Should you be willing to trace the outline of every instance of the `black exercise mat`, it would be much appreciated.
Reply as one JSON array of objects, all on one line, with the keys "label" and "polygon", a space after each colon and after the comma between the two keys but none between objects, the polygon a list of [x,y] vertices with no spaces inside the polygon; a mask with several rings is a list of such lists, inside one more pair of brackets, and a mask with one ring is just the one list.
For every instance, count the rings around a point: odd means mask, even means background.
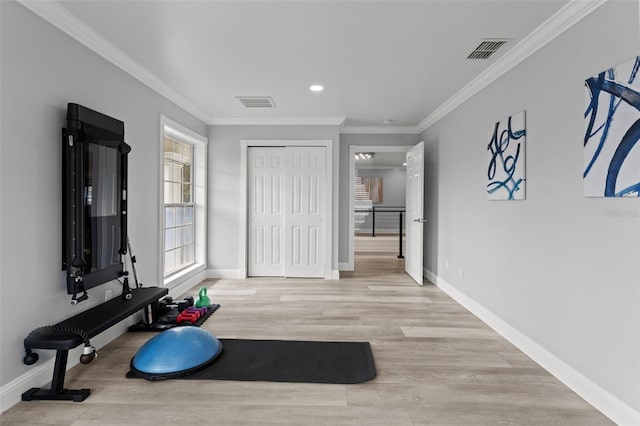
[{"label": "black exercise mat", "polygon": [[200,326],[221,306],[218,304],[211,304],[211,306],[207,308],[207,313],[197,319],[195,323],[187,322],[183,322],[179,324],[176,321],[177,317],[180,313],[177,307],[168,309],[160,315],[158,319],[151,324],[147,324],[142,321],[139,322],[130,326],[128,330],[131,331],[164,331],[173,327],[186,326]]},{"label": "black exercise mat", "polygon": [[[219,357],[212,363],[200,370],[179,378],[201,380],[209,379],[222,380],[292,382],[347,384],[361,383],[372,379],[377,375],[370,344],[366,342],[334,342],[220,339],[223,349]],[[126,378],[143,378],[130,370]]]}]

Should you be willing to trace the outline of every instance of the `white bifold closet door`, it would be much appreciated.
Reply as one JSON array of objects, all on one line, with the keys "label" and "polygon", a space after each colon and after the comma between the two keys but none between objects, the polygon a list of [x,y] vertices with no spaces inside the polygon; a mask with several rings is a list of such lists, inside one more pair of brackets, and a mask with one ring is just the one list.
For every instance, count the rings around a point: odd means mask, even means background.
[{"label": "white bifold closet door", "polygon": [[324,277],[325,230],[326,162],[324,147],[249,147],[248,152],[248,226],[248,276]]},{"label": "white bifold closet door", "polygon": [[284,276],[284,249],[283,245],[284,231],[284,224],[283,220],[284,212],[284,148],[250,148],[248,152],[248,223],[248,275],[253,276]]}]

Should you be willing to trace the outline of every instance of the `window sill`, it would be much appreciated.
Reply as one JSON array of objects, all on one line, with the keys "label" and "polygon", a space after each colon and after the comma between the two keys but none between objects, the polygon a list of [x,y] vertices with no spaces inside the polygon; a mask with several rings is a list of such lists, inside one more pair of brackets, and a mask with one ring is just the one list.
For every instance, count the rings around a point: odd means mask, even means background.
[{"label": "window sill", "polygon": [[197,263],[168,276],[164,278],[164,286],[170,288],[175,287],[199,273],[205,271],[206,267],[203,263]]}]

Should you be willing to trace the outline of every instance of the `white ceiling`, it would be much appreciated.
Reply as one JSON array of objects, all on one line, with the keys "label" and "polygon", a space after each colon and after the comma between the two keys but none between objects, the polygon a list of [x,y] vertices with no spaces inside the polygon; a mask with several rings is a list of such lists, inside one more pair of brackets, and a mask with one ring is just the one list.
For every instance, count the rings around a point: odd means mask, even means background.
[{"label": "white ceiling", "polygon": [[[382,120],[391,119],[391,126],[416,126],[488,67],[565,5],[568,0],[374,1],[173,1],[59,1],[66,13],[81,21],[135,64],[203,113],[211,123],[251,118],[261,119],[346,117],[345,126],[383,126]],[[485,38],[511,39],[506,45],[488,60],[467,60],[466,56]],[[246,109],[235,96],[271,96],[276,104],[275,109]],[[311,93],[307,88],[315,82],[326,87],[323,93]]]}]

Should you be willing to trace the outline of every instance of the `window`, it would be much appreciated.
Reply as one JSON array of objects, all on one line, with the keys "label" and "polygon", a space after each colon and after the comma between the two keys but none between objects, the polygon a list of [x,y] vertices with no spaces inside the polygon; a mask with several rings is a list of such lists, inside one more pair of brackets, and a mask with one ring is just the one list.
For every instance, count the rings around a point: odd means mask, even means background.
[{"label": "window", "polygon": [[193,179],[193,149],[192,145],[165,135],[164,146],[164,276],[170,275],[195,263],[194,214],[194,209],[192,185]]},{"label": "window", "polygon": [[159,272],[163,278],[165,286],[174,287],[206,269],[206,250],[207,222],[206,211],[207,149],[207,138],[197,134],[165,117],[161,117],[161,153],[162,181],[160,193],[160,232],[161,236],[159,249],[160,263]]}]

